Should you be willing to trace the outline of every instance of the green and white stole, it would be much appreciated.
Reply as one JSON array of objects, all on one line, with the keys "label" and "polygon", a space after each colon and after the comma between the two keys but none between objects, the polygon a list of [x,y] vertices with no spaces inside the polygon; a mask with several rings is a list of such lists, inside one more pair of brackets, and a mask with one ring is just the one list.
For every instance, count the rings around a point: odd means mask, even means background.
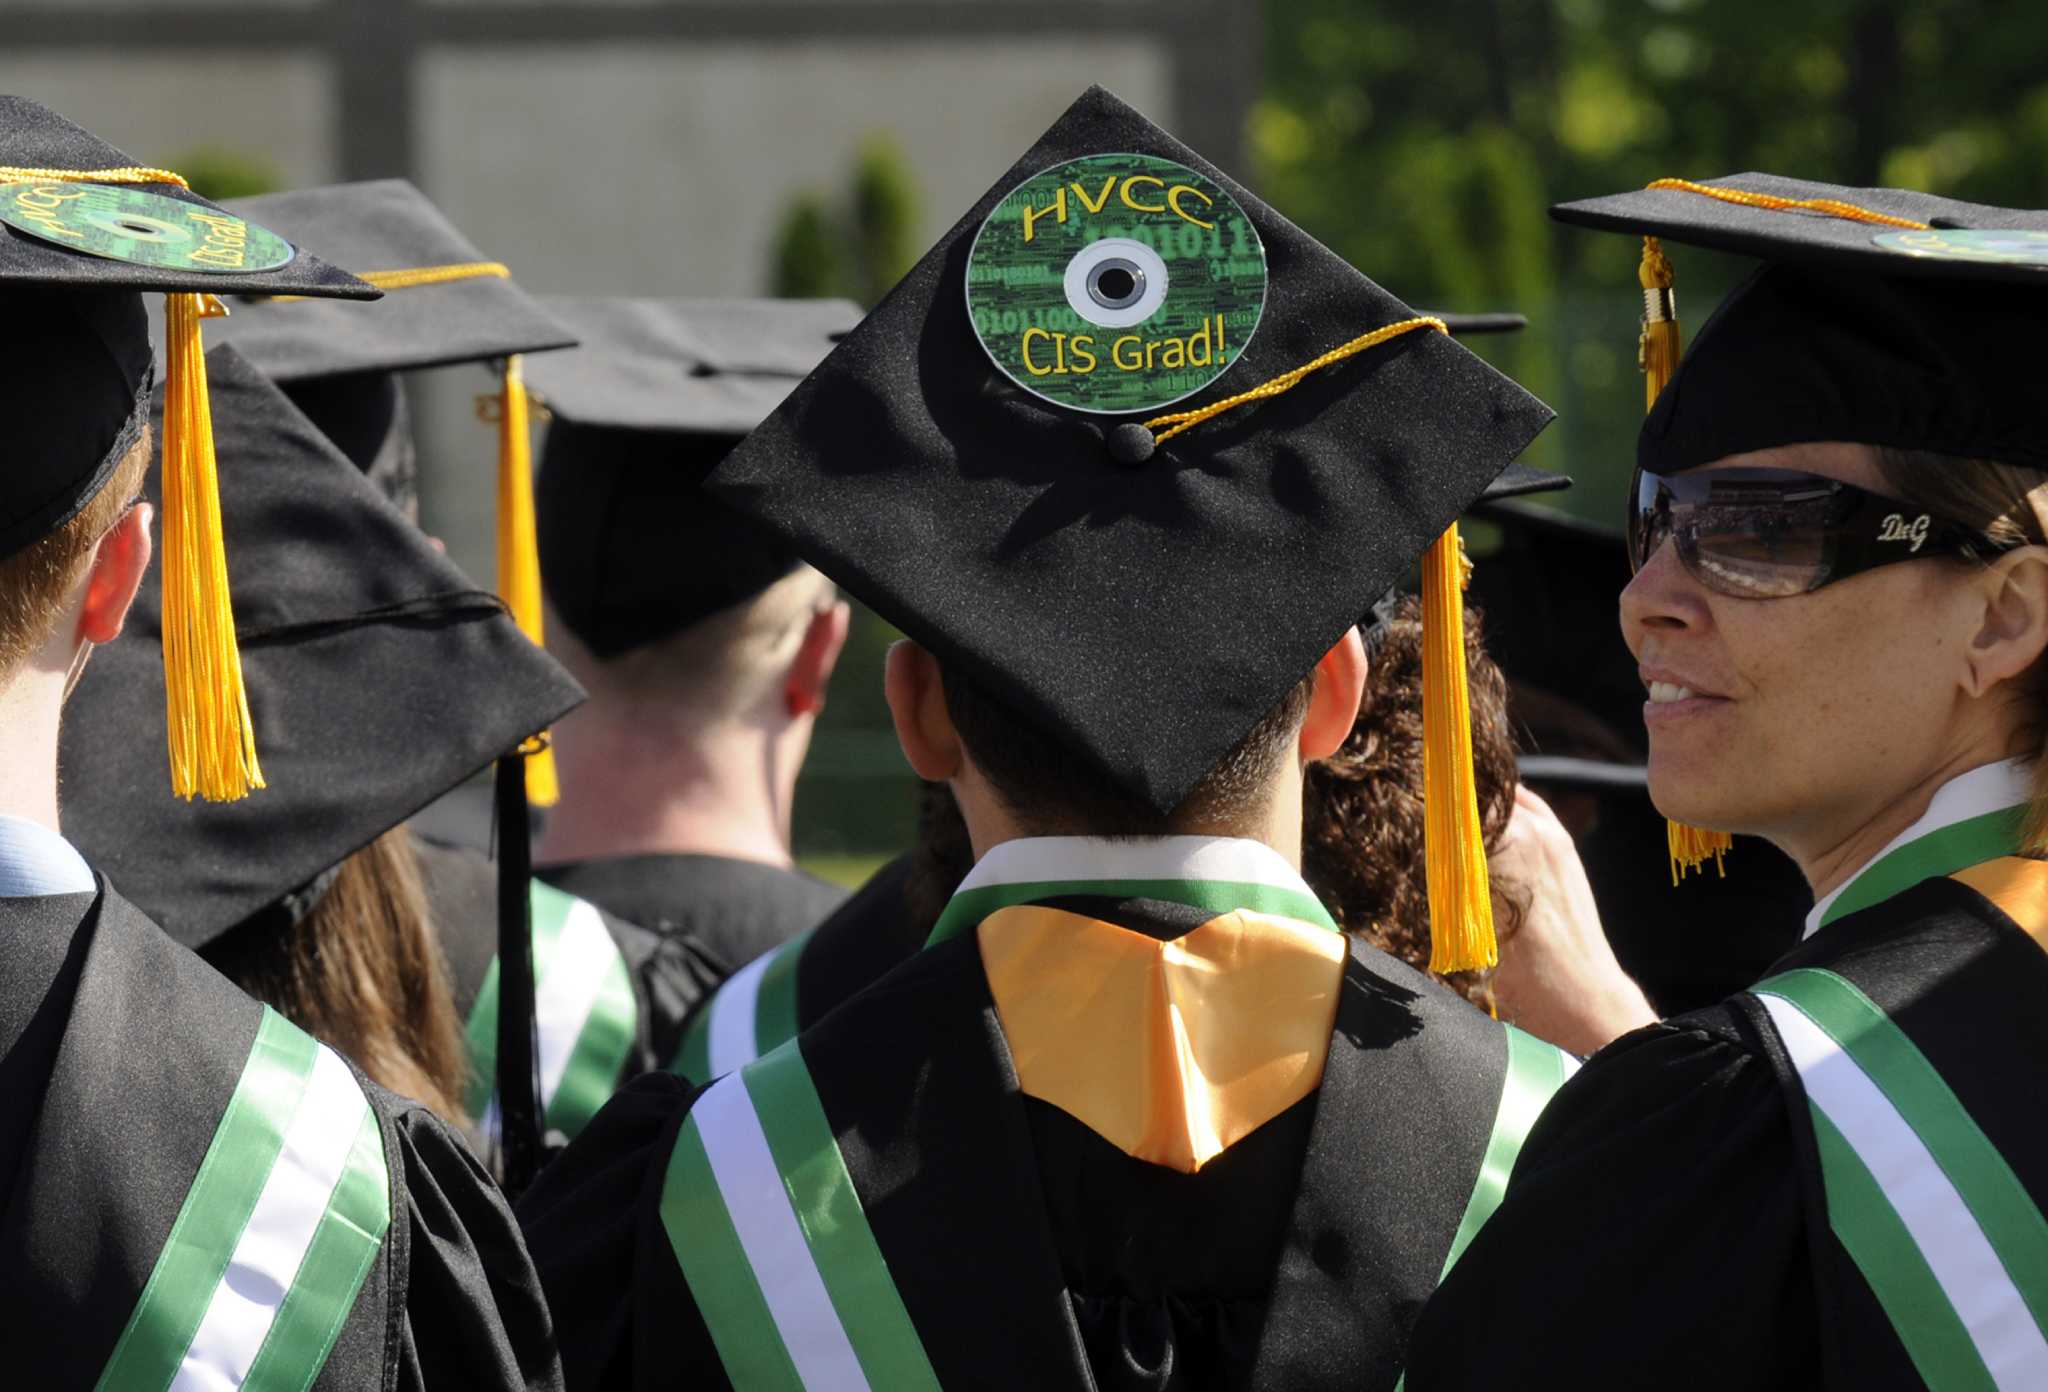
[{"label": "green and white stole", "polygon": [[[530,885],[538,1065],[545,1126],[573,1138],[616,1090],[638,1031],[638,1010],[627,965],[596,906],[535,879]],[[495,1071],[500,964],[493,958],[465,1029],[472,1072],[465,1105],[486,1136],[496,1135],[498,1124]]]},{"label": "green and white stole", "polygon": [[[877,1243],[794,1037],[723,1074],[697,1099],[677,1134],[659,1208],[665,1232],[732,1385],[751,1389],[935,1389],[938,1384]],[[970,930],[998,909],[1065,896],[1151,897],[1223,914],[1236,907],[1293,917],[1337,931],[1327,911],[1281,856],[1250,843],[1188,837],[1129,843],[1049,837],[1008,843],[985,856],[956,892],[931,936],[934,943]],[[1570,1055],[1505,1025],[1508,1067],[1480,1172],[1445,1261],[1446,1271],[1498,1205],[1516,1156],[1543,1105],[1578,1065]],[[793,943],[759,961],[796,951]]]},{"label": "green and white stole", "polygon": [[726,1075],[795,1037],[798,1031],[797,966],[815,928],[797,935],[760,956],[729,977],[691,1019],[669,1071],[699,1082]]},{"label": "green and white stole", "polygon": [[391,1220],[389,1175],[379,1119],[347,1065],[333,1052],[265,1006],[254,1044],[169,1235],[97,1385],[101,1392],[161,1392],[165,1389],[304,1389],[318,1376],[382,1245]]},{"label": "green and white stole", "polygon": [[[1768,979],[1754,988],[1804,1086],[1817,1143],[1830,1225],[1887,1314],[1920,1375],[1935,1390],[2040,1387],[2048,1355],[2048,1222],[1951,1088],[1904,1032],[1856,985],[1833,971],[1801,968]],[[1948,875],[2014,852],[2031,784],[2031,766],[2013,761],[1975,769],[1943,786],[1925,816],[1838,891],[1817,905],[1810,922],[1815,928],[1882,901],[1928,878]]]}]

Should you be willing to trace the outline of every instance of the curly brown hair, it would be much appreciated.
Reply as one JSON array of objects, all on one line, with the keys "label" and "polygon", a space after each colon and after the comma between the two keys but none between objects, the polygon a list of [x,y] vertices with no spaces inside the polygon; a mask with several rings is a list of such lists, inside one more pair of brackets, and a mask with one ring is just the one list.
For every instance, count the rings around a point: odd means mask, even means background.
[{"label": "curly brown hair", "polygon": [[[1369,672],[1364,699],[1350,736],[1334,756],[1307,767],[1304,788],[1303,875],[1342,928],[1420,970],[1427,970],[1430,942],[1424,851],[1423,704],[1423,631],[1420,600],[1409,596],[1396,609],[1390,622],[1369,640]],[[1513,810],[1518,774],[1505,675],[1484,651],[1479,612],[1467,610],[1465,632],[1476,781],[1483,838],[1489,854],[1498,848]],[[1527,905],[1497,879],[1492,887],[1497,930],[1503,938],[1513,934]],[[1458,973],[1443,979],[1476,1005],[1491,1007],[1489,973]]]}]

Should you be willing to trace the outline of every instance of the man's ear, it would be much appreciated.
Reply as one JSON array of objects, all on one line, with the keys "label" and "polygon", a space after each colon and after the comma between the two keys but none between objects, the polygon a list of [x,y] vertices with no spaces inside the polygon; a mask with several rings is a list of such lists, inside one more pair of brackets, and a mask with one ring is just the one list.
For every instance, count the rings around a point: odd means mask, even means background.
[{"label": "man's ear", "polygon": [[1984,600],[1980,623],[1965,652],[1964,688],[1971,696],[1983,696],[1999,684],[2034,669],[2048,647],[2048,548],[2029,545],[1999,557],[1981,576],[1979,592]]},{"label": "man's ear", "polygon": [[118,637],[152,556],[151,522],[154,508],[144,501],[133,504],[98,541],[91,561],[75,638],[101,645]]},{"label": "man's ear", "polygon": [[1352,731],[1363,699],[1368,670],[1368,661],[1361,636],[1354,626],[1319,661],[1313,673],[1313,688],[1299,738],[1299,757],[1305,763],[1327,758],[1341,747]]},{"label": "man's ear", "polygon": [[899,640],[888,650],[885,671],[885,694],[899,742],[908,762],[921,779],[931,782],[945,782],[959,775],[963,766],[963,750],[946,705],[942,680],[936,658],[912,640]]},{"label": "man's ear", "polygon": [[850,605],[843,601],[837,601],[813,614],[785,681],[785,706],[790,717],[819,714],[825,709],[827,687],[850,630]]}]

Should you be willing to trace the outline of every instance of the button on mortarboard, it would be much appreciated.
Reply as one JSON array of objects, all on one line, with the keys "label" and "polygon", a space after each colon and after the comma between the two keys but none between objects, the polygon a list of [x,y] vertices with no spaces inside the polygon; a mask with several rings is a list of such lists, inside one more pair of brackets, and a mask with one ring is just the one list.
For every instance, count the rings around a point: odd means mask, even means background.
[{"label": "button on mortarboard", "polygon": [[[1332,351],[1428,322],[1112,94],[1091,89],[964,216],[776,412],[711,472],[712,489],[785,534],[802,556],[948,664],[979,681],[1101,773],[1168,813],[1427,549],[1551,418],[1543,404],[1432,327],[1403,333],[1303,374]],[[1264,250],[1267,284],[1258,323],[1220,375],[1165,418],[1149,418],[1159,447],[1136,466],[1113,461],[1105,439],[1125,418],[1059,406],[1013,384],[978,341],[965,296],[970,253],[987,220],[1026,180],[1076,159],[1123,156],[1184,166],[1240,207]],[[1134,225],[1100,197],[1108,164],[1068,200],[1074,251]],[[1198,422],[1191,417],[1233,400],[1234,409]]]},{"label": "button on mortarboard", "polygon": [[1,388],[18,425],[0,495],[0,555],[12,554],[78,515],[141,436],[141,405],[151,381],[147,321],[136,291],[166,294],[166,410],[161,446],[169,467],[161,564],[174,619],[164,658],[172,789],[182,797],[237,798],[264,781],[244,707],[233,622],[223,585],[200,321],[219,312],[214,296],[244,292],[372,299],[379,292],[326,261],[190,192],[176,171],[149,168],[33,101],[0,95],[0,300],[13,324],[36,322],[35,336],[14,335]]},{"label": "button on mortarboard", "polygon": [[543,582],[555,613],[600,660],[662,638],[761,592],[799,564],[788,544],[702,489],[702,477],[740,438],[757,425],[859,320],[859,308],[845,301],[709,300],[546,298],[543,306],[574,329],[582,346],[533,360],[527,380],[552,417],[538,475],[537,523]]}]

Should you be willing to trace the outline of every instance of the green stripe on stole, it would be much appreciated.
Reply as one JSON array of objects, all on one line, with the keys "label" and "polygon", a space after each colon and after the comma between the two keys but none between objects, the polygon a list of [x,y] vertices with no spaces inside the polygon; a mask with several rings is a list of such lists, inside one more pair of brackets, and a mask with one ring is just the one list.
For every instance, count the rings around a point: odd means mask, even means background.
[{"label": "green stripe on stole", "polygon": [[[311,1087],[322,1046],[266,1006],[244,1067],[150,1276],[96,1386],[103,1392],[157,1392],[172,1385],[210,1312],[251,1220],[283,1157],[286,1139],[303,1105],[333,1105]],[[379,1119],[338,1059],[329,1059],[330,1076],[341,1076],[364,1112],[291,1279],[272,1312],[242,1389],[302,1389],[318,1377],[374,1261],[390,1222],[389,1180]]]},{"label": "green stripe on stole", "polygon": [[[1752,988],[1759,998],[1785,1002],[1840,1050],[1923,1146],[1968,1213],[1961,1225],[1976,1225],[2037,1331],[2048,1331],[2048,1223],[2011,1168],[1930,1061],[1884,1011],[1849,980],[1831,971],[1806,968],[1783,973]],[[1824,1105],[1826,1083],[1802,1069],[1818,1146],[1831,1227],[1870,1286],[1923,1379],[1934,1389],[1993,1387],[1996,1382],[1960,1312],[1880,1179]],[[1788,1026],[1772,1012],[1781,1035]]]},{"label": "green stripe on stole", "polygon": [[[1561,1049],[1504,1023],[1509,1053],[1495,1117],[1470,1196],[1439,1273],[1440,1284],[1505,1197],[1507,1183],[1520,1152],[1543,1109],[1574,1070],[1571,1058]],[[1405,1388],[1405,1373],[1396,1385],[1396,1392]]]},{"label": "green stripe on stole", "polygon": [[[638,1024],[638,1009],[625,961],[606,931],[600,944],[596,935],[586,935],[588,945],[608,954],[599,980],[569,1050],[569,1059],[556,1085],[545,1098],[544,1124],[573,1138],[616,1090],[632,1048]],[[464,1028],[470,1067],[464,1105],[472,1116],[485,1116],[495,1092],[500,963],[494,955]],[[536,879],[530,883],[536,1002],[562,958],[562,941],[572,913],[598,913],[592,905]]]},{"label": "green stripe on stole", "polygon": [[1161,880],[1102,880],[1036,881],[990,884],[957,892],[947,903],[928,940],[928,947],[975,929],[980,922],[1001,909],[1056,898],[1082,895],[1168,901],[1221,914],[1240,910],[1294,919],[1340,932],[1325,906],[1304,889],[1260,883],[1213,880],[1165,879]]},{"label": "green stripe on stole", "polygon": [[[673,1251],[734,1386],[794,1390],[807,1386],[791,1347],[804,1315],[831,1320],[869,1388],[937,1389],[938,1383],[868,1223],[796,1041],[791,1040],[713,1086],[728,1090],[717,1109],[704,1104],[711,1091],[701,1094],[679,1131],[666,1175],[660,1212]],[[723,1181],[713,1153],[730,1154],[732,1117],[741,1131],[755,1126],[780,1183],[742,1190],[729,1171]],[[791,1312],[801,1288],[820,1285],[830,1308]],[[794,1226],[802,1242],[778,1245],[759,1236]]]}]

